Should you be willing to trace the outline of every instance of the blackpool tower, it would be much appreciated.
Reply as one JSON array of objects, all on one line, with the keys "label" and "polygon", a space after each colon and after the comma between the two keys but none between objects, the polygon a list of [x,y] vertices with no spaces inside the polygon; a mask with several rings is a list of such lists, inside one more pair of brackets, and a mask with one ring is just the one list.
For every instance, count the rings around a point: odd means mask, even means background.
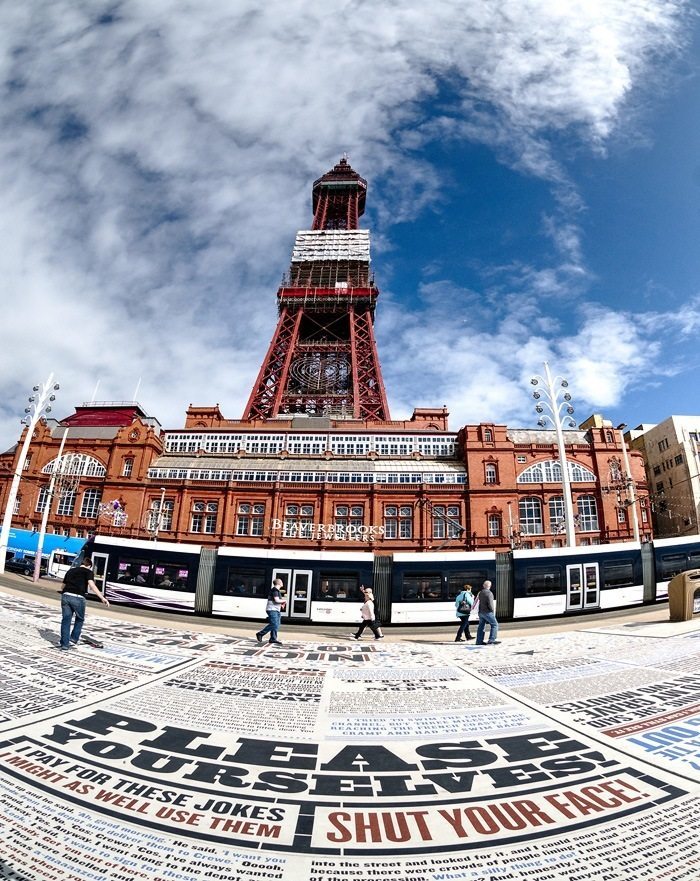
[{"label": "blackpool tower", "polygon": [[377,353],[373,327],[376,301],[379,293],[371,276],[369,232],[357,226],[364,211],[367,185],[344,157],[334,168],[313,184],[313,220],[311,229],[297,232],[289,269],[277,293],[279,317],[276,329],[244,413],[244,420],[265,419],[296,414],[371,421],[384,421],[390,419]]}]

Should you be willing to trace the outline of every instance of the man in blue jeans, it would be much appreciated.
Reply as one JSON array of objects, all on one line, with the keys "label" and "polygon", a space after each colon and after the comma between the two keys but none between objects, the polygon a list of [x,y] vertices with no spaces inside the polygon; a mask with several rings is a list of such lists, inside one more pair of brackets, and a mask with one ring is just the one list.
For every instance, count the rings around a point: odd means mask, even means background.
[{"label": "man in blue jeans", "polygon": [[266,633],[270,634],[269,643],[274,644],[281,645],[277,637],[280,625],[281,617],[281,612],[284,608],[285,604],[281,592],[283,587],[283,583],[281,579],[277,578],[273,582],[267,601],[266,610],[268,621],[267,625],[260,631],[256,633],[256,638],[259,644],[263,642],[263,637]]},{"label": "man in blue jeans", "polygon": [[58,647],[62,650],[67,650],[78,645],[85,617],[86,599],[88,591],[96,594],[105,605],[109,607],[109,602],[96,585],[93,579],[91,558],[85,556],[79,567],[72,567],[64,577],[61,599],[61,610],[62,614],[60,643]]},{"label": "man in blue jeans", "polygon": [[498,622],[495,615],[495,599],[491,590],[492,582],[486,579],[477,595],[479,620],[478,622],[476,638],[476,645],[484,645],[485,625],[489,624],[489,634],[488,645],[494,645],[500,642],[497,638],[498,630]]}]

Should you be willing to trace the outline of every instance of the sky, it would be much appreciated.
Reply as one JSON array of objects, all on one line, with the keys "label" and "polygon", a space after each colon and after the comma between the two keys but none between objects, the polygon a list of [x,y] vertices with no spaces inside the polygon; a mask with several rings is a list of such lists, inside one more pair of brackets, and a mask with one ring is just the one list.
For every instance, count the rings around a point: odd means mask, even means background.
[{"label": "sky", "polygon": [[17,443],[30,389],[52,374],[60,386],[51,416],[68,417],[81,402],[138,400],[166,428],[181,428],[187,406],[218,403],[225,418],[240,418],[276,326],[276,290],[289,263],[296,231],[311,227],[311,184],[344,155],[368,182],[367,210],[360,225],[371,230],[372,265],[380,292],[375,329],[392,419],[409,419],[414,407],[448,406],[451,430],[480,421],[535,427],[530,378],[545,369],[567,379],[577,421],[599,412],[616,424],[657,423],[672,414],[699,415],[700,315],[700,26],[696,7],[681,0],[303,0],[122,0],[28,0],[0,6],[0,293],[0,450]]}]

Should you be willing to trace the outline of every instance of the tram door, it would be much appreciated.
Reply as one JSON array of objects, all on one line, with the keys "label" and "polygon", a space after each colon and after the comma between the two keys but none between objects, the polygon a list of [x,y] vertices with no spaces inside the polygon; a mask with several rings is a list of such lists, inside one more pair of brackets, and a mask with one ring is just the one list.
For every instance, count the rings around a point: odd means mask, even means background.
[{"label": "tram door", "polygon": [[92,553],[93,579],[96,585],[104,594],[107,572],[108,555],[101,553]]},{"label": "tram door", "polygon": [[600,590],[599,567],[597,562],[589,562],[582,564],[567,565],[567,611],[599,608]]},{"label": "tram door", "polygon": [[297,618],[310,618],[310,613],[312,578],[312,571],[306,570],[274,569],[273,574],[273,579],[280,578],[284,584],[283,593],[287,605],[282,617]]}]

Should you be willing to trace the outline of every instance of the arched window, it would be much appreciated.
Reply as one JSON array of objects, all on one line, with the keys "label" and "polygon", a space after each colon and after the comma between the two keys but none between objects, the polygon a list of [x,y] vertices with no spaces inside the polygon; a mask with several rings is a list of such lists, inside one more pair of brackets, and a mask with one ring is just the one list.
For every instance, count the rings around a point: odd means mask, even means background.
[{"label": "arched window", "polygon": [[599,531],[599,526],[596,501],[594,496],[590,495],[579,496],[577,504],[579,519],[579,527],[580,531]]},{"label": "arched window", "polygon": [[533,497],[529,497],[519,500],[519,513],[520,529],[521,533],[530,535],[535,534],[542,534],[544,531],[542,513],[542,504],[539,498]]},{"label": "arched window", "polygon": [[98,514],[102,491],[96,488],[89,488],[84,492],[80,511],[80,518],[95,519]]},{"label": "arched window", "polygon": [[124,459],[123,464],[122,476],[129,477],[131,476],[133,470],[134,458],[130,457]]},{"label": "arched window", "polygon": [[496,464],[492,463],[485,463],[485,483],[490,484],[494,484],[498,483],[498,473]]},{"label": "arched window", "polygon": [[106,474],[106,469],[104,465],[95,458],[85,454],[68,453],[47,463],[42,469],[42,473],[47,474],[52,474],[55,469],[62,474],[104,477]]},{"label": "arched window", "polygon": [[493,443],[493,433],[492,429],[488,428],[484,428],[483,433],[483,439],[485,443]]},{"label": "arched window", "polygon": [[42,514],[46,506],[48,500],[49,494],[48,486],[42,486],[40,488],[35,509],[35,511]]},{"label": "arched window", "polygon": [[[562,483],[562,477],[561,466],[559,460],[547,460],[535,463],[522,471],[517,478],[517,483]],[[596,482],[596,477],[592,471],[578,463],[568,461],[570,482]]]},{"label": "arched window", "polygon": [[487,515],[487,533],[489,537],[500,537],[502,534],[502,519],[500,514],[494,514],[492,513]]}]

